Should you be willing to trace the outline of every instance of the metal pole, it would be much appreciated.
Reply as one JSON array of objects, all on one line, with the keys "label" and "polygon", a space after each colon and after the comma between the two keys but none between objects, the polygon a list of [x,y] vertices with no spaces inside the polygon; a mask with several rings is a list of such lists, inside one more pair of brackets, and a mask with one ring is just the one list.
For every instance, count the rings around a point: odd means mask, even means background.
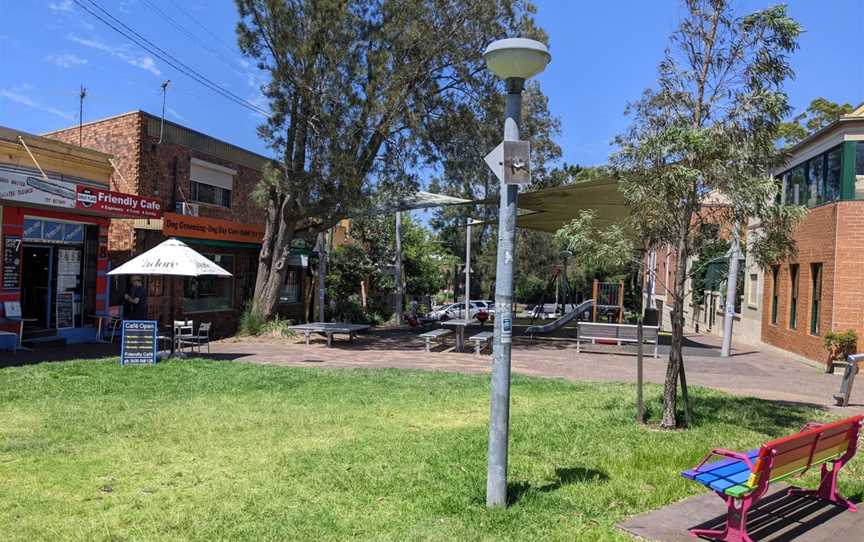
[{"label": "metal pole", "polygon": [[731,241],[729,269],[727,281],[726,303],[725,304],[723,337],[721,351],[721,357],[729,357],[731,352],[732,333],[735,310],[735,303],[737,291],[737,281],[740,253],[740,243],[737,225],[733,229],[733,233]]},{"label": "metal pole", "polygon": [[643,373],[644,373],[643,339],[644,335],[643,326],[642,314],[640,314],[637,320],[637,423],[641,424],[644,423]]},{"label": "metal pole", "polygon": [[87,90],[83,85],[81,85],[79,95],[79,146],[83,146],[83,105]]},{"label": "metal pole", "polygon": [[326,272],[327,242],[326,244],[325,232],[319,232],[317,241],[319,257],[318,272],[318,322],[325,322],[325,306],[326,288],[325,284]]},{"label": "metal pole", "polygon": [[[515,261],[515,232],[516,228],[518,184],[500,184],[500,194],[495,299],[496,305],[493,345],[493,360],[491,390],[491,406],[488,451],[487,486],[486,507],[505,507],[507,499],[507,482],[511,360],[513,273]],[[504,128],[504,140],[518,141],[524,79],[512,78],[506,80],[507,91]]]},{"label": "metal pole", "polygon": [[397,326],[401,326],[403,317],[403,298],[402,267],[401,223],[401,211],[396,211],[395,238],[395,279],[396,284],[395,317],[395,322]]},{"label": "metal pole", "polygon": [[472,220],[470,217],[467,221],[466,236],[466,256],[465,279],[465,319],[470,318],[470,292],[471,246],[471,230]]}]

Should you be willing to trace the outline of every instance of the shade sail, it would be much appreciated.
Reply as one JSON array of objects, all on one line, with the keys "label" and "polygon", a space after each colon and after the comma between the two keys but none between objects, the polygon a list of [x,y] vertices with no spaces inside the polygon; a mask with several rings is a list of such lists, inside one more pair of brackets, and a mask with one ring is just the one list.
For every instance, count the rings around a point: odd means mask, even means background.
[{"label": "shade sail", "polygon": [[[616,178],[608,177],[530,192],[520,193],[517,202],[519,210],[517,217],[517,227],[553,233],[577,217],[581,211],[592,210],[596,212],[595,225],[601,229],[620,222],[627,218],[629,212],[622,194],[619,189],[619,183]],[[498,198],[487,200],[481,203],[497,204]]]},{"label": "shade sail", "polygon": [[393,200],[364,212],[358,213],[362,215],[371,215],[392,213],[398,211],[405,211],[427,209],[431,208],[455,205],[465,205],[474,203],[472,200],[422,191],[419,191],[412,194]]},{"label": "shade sail", "polygon": [[158,275],[194,277],[201,276],[213,276],[232,277],[230,273],[212,261],[191,248],[181,241],[171,238],[109,272],[108,275]]}]

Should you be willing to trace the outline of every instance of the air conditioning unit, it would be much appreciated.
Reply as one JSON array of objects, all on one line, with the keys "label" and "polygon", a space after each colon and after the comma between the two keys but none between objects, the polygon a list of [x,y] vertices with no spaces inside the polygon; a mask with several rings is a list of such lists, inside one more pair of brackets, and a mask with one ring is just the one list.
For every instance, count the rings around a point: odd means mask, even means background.
[{"label": "air conditioning unit", "polygon": [[199,216],[199,207],[197,204],[193,204],[185,202],[178,202],[175,207],[175,211],[179,214],[189,216]]}]

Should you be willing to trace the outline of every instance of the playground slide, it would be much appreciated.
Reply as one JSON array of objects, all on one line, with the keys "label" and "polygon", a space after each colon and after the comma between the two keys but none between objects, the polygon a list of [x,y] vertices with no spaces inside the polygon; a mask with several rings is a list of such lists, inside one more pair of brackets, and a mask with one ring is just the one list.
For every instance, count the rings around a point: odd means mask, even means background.
[{"label": "playground slide", "polygon": [[524,333],[531,335],[549,333],[559,329],[578,316],[591,308],[595,302],[592,298],[583,302],[570,312],[568,312],[561,317],[547,324],[529,326]]}]

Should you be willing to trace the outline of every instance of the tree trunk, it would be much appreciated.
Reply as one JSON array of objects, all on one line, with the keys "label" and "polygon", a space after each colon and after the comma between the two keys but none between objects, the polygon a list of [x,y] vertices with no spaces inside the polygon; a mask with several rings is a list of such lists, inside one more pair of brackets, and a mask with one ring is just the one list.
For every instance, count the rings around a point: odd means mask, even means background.
[{"label": "tree trunk", "polygon": [[272,201],[268,206],[265,234],[259,258],[259,265],[252,310],[262,318],[270,319],[275,316],[278,308],[279,294],[285,280],[290,249],[294,234],[294,227],[296,222],[286,220],[284,216],[284,207],[288,204],[283,199],[278,206],[279,200]]},{"label": "tree trunk", "polygon": [[[684,330],[684,303],[687,261],[689,254],[689,235],[690,213],[687,211],[687,217],[682,223],[676,254],[676,264],[673,297],[673,307],[671,313],[671,323],[672,333],[669,360],[664,386],[664,393],[663,414],[660,427],[667,428],[673,428],[677,426],[676,415],[677,389],[679,373],[683,371],[683,357],[682,353]],[[684,387],[684,398],[688,399],[686,391],[686,380],[681,380]],[[685,405],[688,415],[685,419],[689,417],[689,407]]]}]

